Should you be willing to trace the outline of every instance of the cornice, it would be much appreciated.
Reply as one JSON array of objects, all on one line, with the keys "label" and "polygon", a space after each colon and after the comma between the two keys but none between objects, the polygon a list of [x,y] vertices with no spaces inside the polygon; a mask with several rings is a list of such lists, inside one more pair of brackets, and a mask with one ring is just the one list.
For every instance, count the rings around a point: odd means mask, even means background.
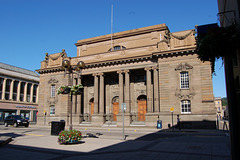
[{"label": "cornice", "polygon": [[[151,32],[164,30],[168,30],[168,27],[164,24],[159,24],[161,25],[157,25],[146,27],[131,30],[115,33],[114,33],[112,38],[115,39],[127,37],[131,36],[135,36],[141,34],[149,33]],[[95,43],[104,41],[111,40],[111,34],[107,34],[109,35],[105,35],[91,38],[80,40],[76,43],[74,44],[77,46],[85,45]]]},{"label": "cornice", "polygon": [[[154,52],[151,54],[146,55],[142,56],[130,57],[120,59],[116,59],[107,61],[102,61],[91,63],[86,63],[85,66],[86,69],[91,68],[93,68],[103,66],[108,66],[120,64],[124,64],[129,63],[146,61],[153,60],[159,58],[175,57],[179,56],[192,54],[196,54],[196,47],[192,47],[192,48],[183,49],[179,50],[180,49],[168,51],[162,52]],[[64,71],[62,67],[60,66],[58,67],[48,68],[36,70],[39,74],[42,74],[56,72],[60,72]]]},{"label": "cornice", "polygon": [[188,48],[173,50],[161,52],[153,52],[153,56],[159,58],[170,57],[183,55],[194,54],[196,53],[196,47],[190,47],[192,48]]},{"label": "cornice", "polygon": [[39,69],[35,71],[39,73],[39,74],[50,73],[55,72],[59,72],[64,71],[62,67],[61,66],[57,67],[53,67],[51,68]]}]

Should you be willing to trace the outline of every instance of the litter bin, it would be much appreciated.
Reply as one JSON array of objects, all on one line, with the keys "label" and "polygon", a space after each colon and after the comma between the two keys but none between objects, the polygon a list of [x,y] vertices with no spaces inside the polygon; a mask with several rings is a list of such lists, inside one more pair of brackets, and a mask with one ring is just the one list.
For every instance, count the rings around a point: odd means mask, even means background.
[{"label": "litter bin", "polygon": [[64,130],[65,130],[65,121],[63,120],[59,121],[52,121],[51,124],[51,135],[55,135],[58,136],[61,131]]},{"label": "litter bin", "polygon": [[157,129],[162,129],[162,120],[158,120],[157,123]]}]

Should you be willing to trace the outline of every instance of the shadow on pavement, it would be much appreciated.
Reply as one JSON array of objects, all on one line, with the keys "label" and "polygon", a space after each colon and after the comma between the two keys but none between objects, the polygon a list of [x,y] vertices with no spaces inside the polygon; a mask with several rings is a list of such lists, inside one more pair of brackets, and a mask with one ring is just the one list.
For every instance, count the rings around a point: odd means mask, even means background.
[{"label": "shadow on pavement", "polygon": [[[157,132],[145,135],[136,139],[123,141],[117,144],[105,147],[89,152],[84,152],[72,151],[34,147],[9,144],[1,148],[0,152],[1,158],[5,160],[12,159],[25,160],[26,158],[31,159],[42,159],[59,160],[68,159],[66,160],[75,159],[95,159],[99,160],[104,159],[129,159],[127,160],[136,159],[142,160],[147,159],[167,159],[169,160],[177,158],[181,160],[192,159],[197,159],[200,157],[203,159],[230,159],[229,139],[223,132],[219,132],[215,130],[212,130],[204,132],[200,132],[192,130],[184,131],[179,131],[171,132],[171,130],[162,130]],[[3,136],[14,136],[12,137],[23,136],[12,133],[8,133]],[[75,144],[84,147],[85,143],[83,140],[83,143]],[[96,144],[99,139],[100,138],[96,138]]]}]

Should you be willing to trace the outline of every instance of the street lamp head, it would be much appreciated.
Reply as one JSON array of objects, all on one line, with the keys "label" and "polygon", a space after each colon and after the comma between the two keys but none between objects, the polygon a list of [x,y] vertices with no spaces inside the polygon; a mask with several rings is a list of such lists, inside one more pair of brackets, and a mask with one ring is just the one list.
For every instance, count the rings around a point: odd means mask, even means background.
[{"label": "street lamp head", "polygon": [[62,67],[64,67],[66,69],[70,67],[70,62],[67,60],[63,60],[62,63]]},{"label": "street lamp head", "polygon": [[77,64],[77,68],[80,69],[84,69],[85,67],[85,63],[83,61],[79,61]]}]

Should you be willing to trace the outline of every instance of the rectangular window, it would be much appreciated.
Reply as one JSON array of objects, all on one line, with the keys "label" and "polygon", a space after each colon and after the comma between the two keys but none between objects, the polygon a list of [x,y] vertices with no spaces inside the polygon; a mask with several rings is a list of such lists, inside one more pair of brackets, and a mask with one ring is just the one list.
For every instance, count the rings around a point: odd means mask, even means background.
[{"label": "rectangular window", "polygon": [[11,84],[12,80],[7,79],[6,84],[5,95],[5,99],[8,100],[10,99],[10,92]]},{"label": "rectangular window", "polygon": [[185,100],[181,101],[181,113],[191,113],[191,102],[188,100]]},{"label": "rectangular window", "polygon": [[14,81],[14,83],[13,88],[14,86],[13,91],[13,100],[16,101],[17,99],[17,95],[18,85],[19,81]]},{"label": "rectangular window", "polygon": [[23,82],[22,81],[20,88],[20,101],[24,101],[24,92],[25,84],[27,83]]},{"label": "rectangular window", "polygon": [[56,89],[55,85],[51,85],[51,97],[55,97]]},{"label": "rectangular window", "polygon": [[4,79],[2,78],[0,78],[0,99],[2,99],[2,95],[3,83]]},{"label": "rectangular window", "polygon": [[56,106],[52,105],[50,107],[50,115],[55,115],[55,107]]},{"label": "rectangular window", "polygon": [[36,102],[37,88],[39,86],[35,85],[34,84],[33,91],[33,102],[35,103]]},{"label": "rectangular window", "polygon": [[27,102],[30,102],[30,98],[31,88],[32,84],[27,84]]},{"label": "rectangular window", "polygon": [[189,76],[188,72],[181,72],[180,75],[180,88],[183,89],[189,89]]}]

